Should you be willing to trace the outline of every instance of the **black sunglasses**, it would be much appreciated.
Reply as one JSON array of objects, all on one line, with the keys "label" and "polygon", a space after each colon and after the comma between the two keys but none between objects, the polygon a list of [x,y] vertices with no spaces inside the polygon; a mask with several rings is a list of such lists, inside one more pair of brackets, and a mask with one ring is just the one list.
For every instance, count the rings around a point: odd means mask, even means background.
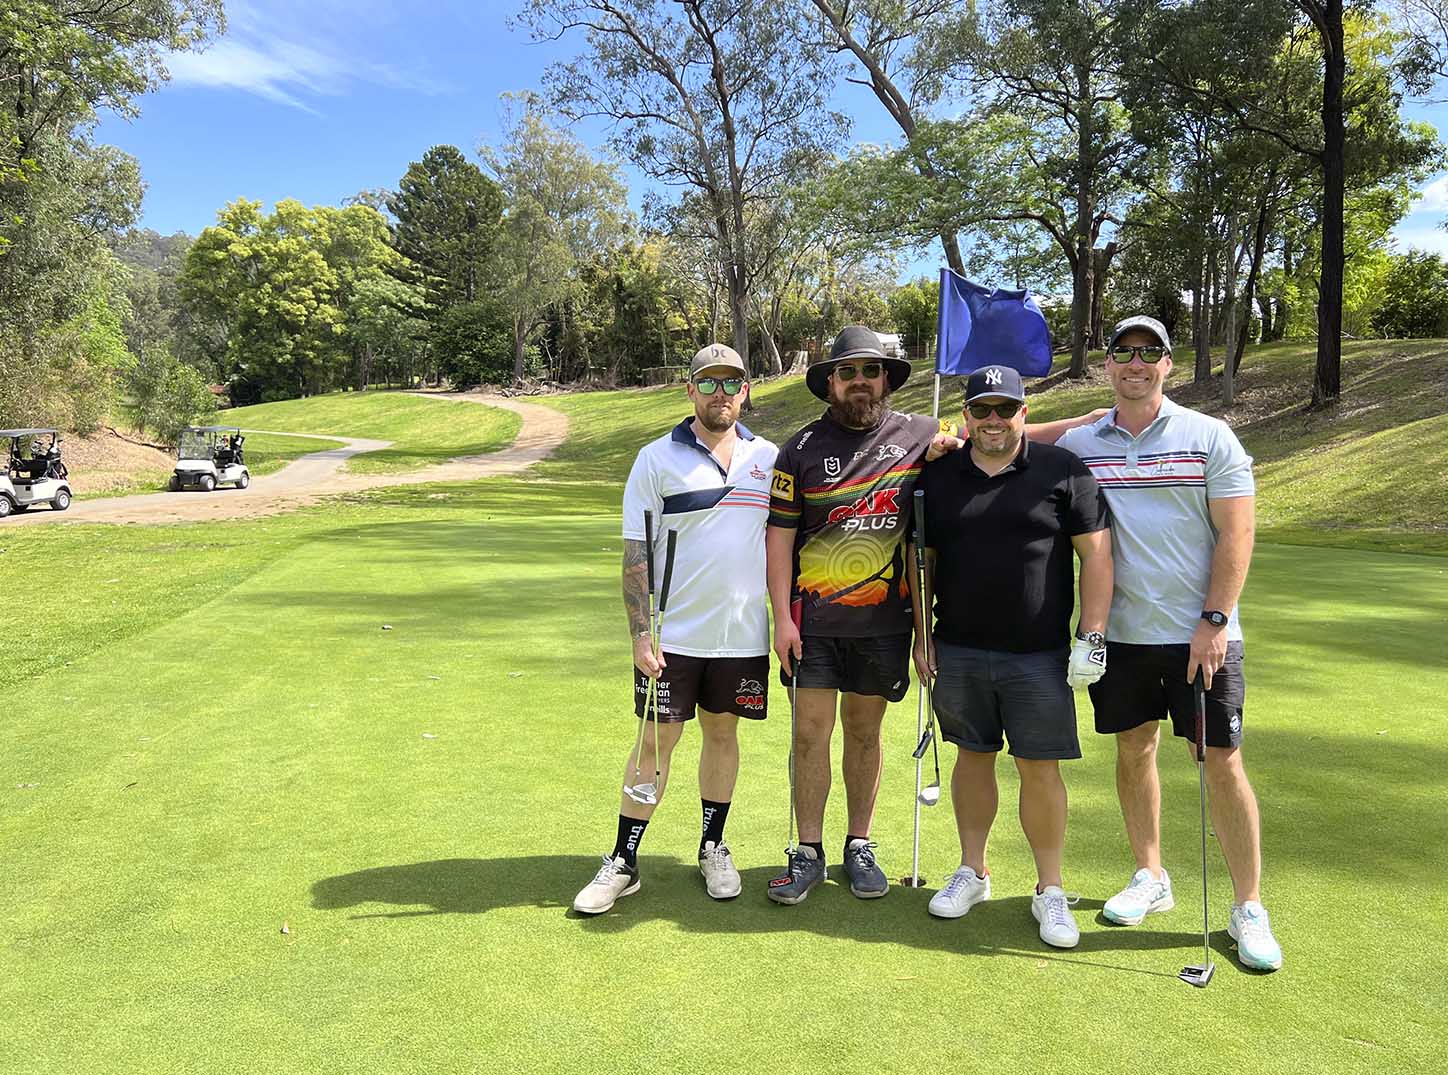
[{"label": "black sunglasses", "polygon": [[1159,346],[1139,346],[1120,348],[1112,351],[1110,357],[1116,362],[1122,364],[1128,364],[1135,358],[1140,358],[1145,364],[1155,364],[1165,355],[1170,355],[1168,350]]},{"label": "black sunglasses", "polygon": [[1023,404],[1018,401],[1009,401],[996,404],[974,403],[968,405],[968,409],[971,416],[978,420],[983,420],[989,417],[993,411],[1000,418],[1006,420],[1012,419],[1019,411]]},{"label": "black sunglasses", "polygon": [[854,380],[857,374],[867,379],[874,379],[880,377],[883,371],[883,363],[876,362],[864,363],[860,368],[850,364],[835,365],[832,372],[839,380],[847,382]]},{"label": "black sunglasses", "polygon": [[735,377],[721,378],[705,376],[695,379],[693,383],[698,391],[702,394],[708,396],[714,395],[722,385],[725,395],[732,397],[738,394],[741,390],[744,382],[743,378]]}]

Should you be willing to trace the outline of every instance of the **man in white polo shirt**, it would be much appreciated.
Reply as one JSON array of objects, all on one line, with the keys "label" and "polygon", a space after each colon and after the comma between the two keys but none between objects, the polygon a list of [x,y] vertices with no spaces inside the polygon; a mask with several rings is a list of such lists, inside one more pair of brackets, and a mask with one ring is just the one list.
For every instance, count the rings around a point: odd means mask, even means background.
[{"label": "man in white polo shirt", "polygon": [[1103,419],[1066,432],[1057,443],[1082,457],[1109,501],[1113,531],[1114,591],[1107,625],[1107,673],[1090,688],[1097,731],[1117,737],[1117,790],[1137,869],[1128,885],[1104,904],[1104,917],[1126,926],[1174,906],[1170,879],[1161,862],[1159,777],[1156,762],[1159,720],[1170,716],[1175,736],[1192,740],[1194,729],[1193,681],[1200,668],[1207,689],[1206,768],[1213,824],[1235,887],[1228,927],[1243,965],[1260,970],[1278,970],[1283,959],[1260,899],[1260,824],[1257,803],[1242,763],[1243,641],[1236,607],[1247,574],[1254,540],[1254,485],[1250,458],[1225,422],[1178,406],[1164,396],[1163,386],[1172,367],[1169,335],[1154,318],[1136,315],[1115,325],[1108,348],[1107,367],[1117,404]]},{"label": "man in white polo shirt", "polygon": [[[637,848],[666,786],[672,752],[697,708],[703,740],[698,771],[703,819],[698,861],[709,895],[720,900],[739,895],[741,882],[723,835],[739,766],[738,719],[765,719],[770,647],[766,601],[764,535],[776,447],[737,421],[749,389],[746,366],[729,346],[714,344],[699,350],[691,364],[687,392],[695,413],[638,453],[625,489],[623,505],[623,587],[635,667],[635,716],[644,721],[650,680],[654,680],[659,721],[646,720],[639,749],[628,756],[624,785],[636,785],[638,773],[660,773],[654,803],[643,803],[622,793],[615,848],[572,904],[579,913],[599,914],[640,888]],[[644,513],[654,517],[656,579],[663,580],[667,531],[677,531],[676,552],[658,657],[651,648]]]}]

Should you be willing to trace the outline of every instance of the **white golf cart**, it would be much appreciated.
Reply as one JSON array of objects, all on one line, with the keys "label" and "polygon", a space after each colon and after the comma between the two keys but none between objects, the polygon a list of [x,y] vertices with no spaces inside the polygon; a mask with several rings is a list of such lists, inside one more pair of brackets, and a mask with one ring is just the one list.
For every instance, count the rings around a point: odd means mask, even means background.
[{"label": "white golf cart", "polygon": [[[53,429],[30,429],[0,430],[0,440],[9,439],[8,463],[4,473],[0,475],[0,519],[14,512],[24,511],[37,504],[46,503],[56,510],[65,511],[72,501],[72,491],[68,481],[68,472],[61,458],[59,432]],[[51,440],[46,444],[40,439],[48,436]]]},{"label": "white golf cart", "polygon": [[243,437],[240,428],[223,426],[200,427],[188,427],[181,432],[178,445],[178,462],[168,487],[173,491],[194,487],[209,493],[221,484],[232,484],[238,489],[246,489],[251,478],[244,462]]}]

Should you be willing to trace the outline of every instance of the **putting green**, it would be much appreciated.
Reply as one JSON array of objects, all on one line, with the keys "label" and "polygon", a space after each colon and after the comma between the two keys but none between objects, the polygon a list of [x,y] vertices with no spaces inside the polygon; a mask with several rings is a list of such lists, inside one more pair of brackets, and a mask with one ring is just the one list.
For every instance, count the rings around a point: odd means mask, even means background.
[{"label": "putting green", "polygon": [[[1110,745],[1093,736],[1082,696],[1083,760],[1065,768],[1072,798],[1067,867],[1084,939],[1072,953],[1044,949],[1029,914],[1030,857],[1014,817],[1015,775],[1002,762],[1002,811],[991,850],[996,898],[955,923],[927,916],[928,889],[862,903],[833,881],[796,908],[775,907],[762,894],[785,846],[787,707],[776,685],[771,720],[742,728],[743,771],[728,828],[745,893],[727,905],[708,901],[693,863],[699,816],[692,775],[699,738],[685,735],[670,793],[642,846],[643,889],[603,917],[578,920],[566,908],[611,844],[621,770],[633,730],[621,601],[616,484],[492,480],[465,486],[400,488],[262,521],[151,528],[31,528],[0,533],[0,562],[9,578],[66,569],[75,615],[55,596],[25,617],[11,591],[5,614],[50,624],[22,647],[29,663],[9,681],[0,733],[0,942],[7,1073],[258,1071],[588,1072],[636,1066],[649,1072],[1051,1070],[1435,1071],[1446,1044],[1439,937],[1448,924],[1433,865],[1446,841],[1442,699],[1448,692],[1448,558],[1274,545],[1260,547],[1244,600],[1250,689],[1246,757],[1264,808],[1265,894],[1288,964],[1275,976],[1241,971],[1224,930],[1230,887],[1214,847],[1210,883],[1217,979],[1203,992],[1174,979],[1199,954],[1196,776],[1183,747],[1164,750],[1164,838],[1179,908],[1132,930],[1101,925],[1098,908],[1131,872],[1114,793]],[[891,876],[909,871],[915,694],[890,710],[876,840]],[[948,805],[924,815],[923,870],[937,884],[958,861]],[[843,789],[836,784],[825,831],[831,860],[843,835]]]}]

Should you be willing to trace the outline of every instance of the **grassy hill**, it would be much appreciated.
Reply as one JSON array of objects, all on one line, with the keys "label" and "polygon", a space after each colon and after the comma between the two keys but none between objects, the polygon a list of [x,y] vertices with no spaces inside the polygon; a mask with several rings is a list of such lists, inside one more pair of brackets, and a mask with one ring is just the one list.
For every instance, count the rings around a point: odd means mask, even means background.
[{"label": "grassy hill", "polygon": [[[1250,350],[1239,373],[1234,407],[1220,407],[1220,370],[1209,385],[1194,385],[1189,359],[1176,364],[1166,389],[1176,402],[1222,417],[1232,425],[1257,462],[1259,535],[1264,540],[1448,553],[1448,341],[1357,341],[1344,344],[1343,395],[1336,407],[1314,413],[1305,407],[1314,359],[1313,345],[1289,341]],[[553,476],[576,475],[581,464],[598,480],[622,481],[640,443],[660,434],[690,412],[680,386],[610,392],[578,393],[539,400],[570,415],[570,440],[544,469]],[[1085,380],[1073,382],[1064,375],[1065,362],[1027,391],[1032,420],[1051,420],[1110,405],[1111,393],[1100,354],[1094,354]],[[754,410],[743,419],[751,429],[778,441],[817,416],[823,408],[798,377],[765,381],[754,388]],[[931,413],[933,378],[919,370],[895,397],[897,410]],[[964,379],[943,378],[940,414],[959,414]]]},{"label": "grassy hill", "polygon": [[499,450],[512,442],[522,422],[515,413],[459,400],[426,399],[398,392],[374,391],[362,393],[350,392],[236,408],[225,412],[225,422],[249,428],[282,432],[365,437],[393,441],[392,447],[351,458],[346,468],[357,473],[392,473]]}]

